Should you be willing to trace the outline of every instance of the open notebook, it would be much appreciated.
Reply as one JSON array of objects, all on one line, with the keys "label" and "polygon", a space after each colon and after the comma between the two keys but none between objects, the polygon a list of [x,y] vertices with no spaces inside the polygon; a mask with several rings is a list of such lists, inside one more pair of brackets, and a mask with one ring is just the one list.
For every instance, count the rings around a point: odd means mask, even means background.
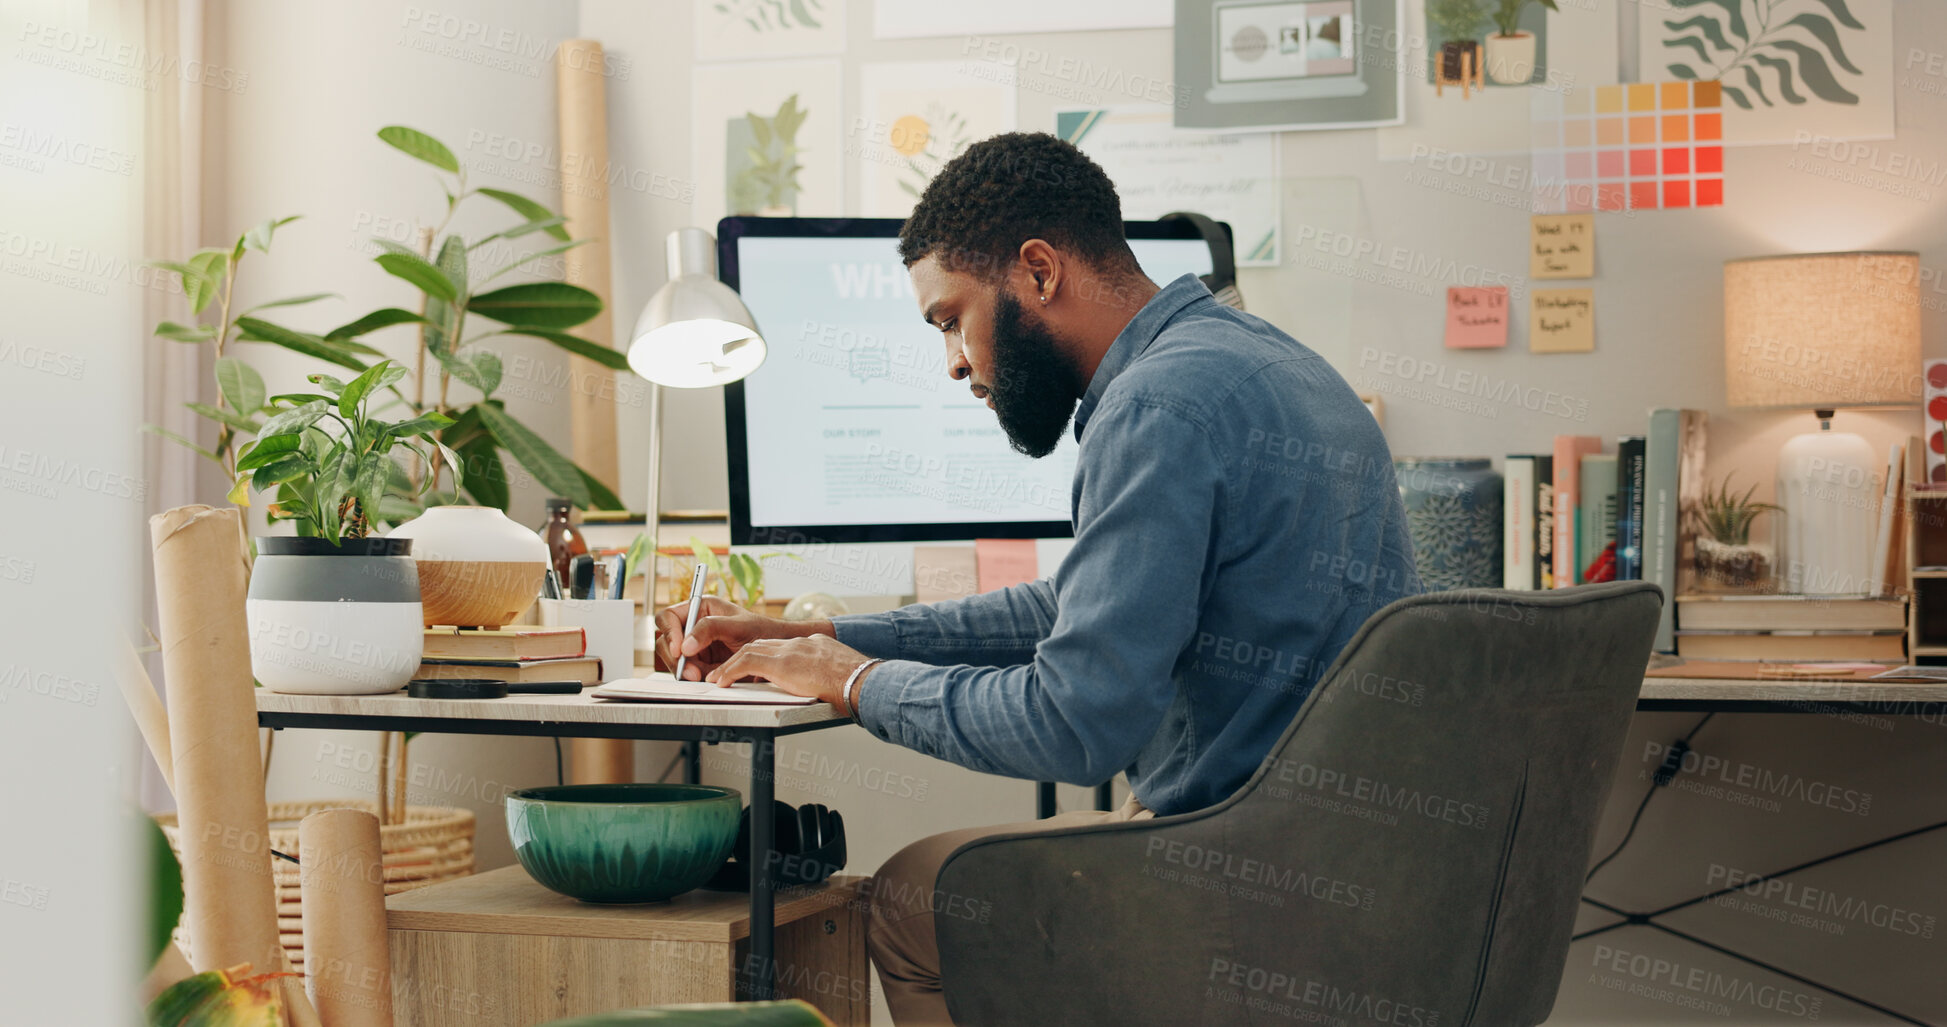
[{"label": "open notebook", "polygon": [[610,682],[592,690],[589,694],[597,698],[631,700],[696,703],[704,702],[779,705],[803,705],[817,702],[813,698],[795,695],[768,683],[760,682],[744,682],[725,687],[704,682],[678,681],[670,673],[659,671],[646,676]]}]

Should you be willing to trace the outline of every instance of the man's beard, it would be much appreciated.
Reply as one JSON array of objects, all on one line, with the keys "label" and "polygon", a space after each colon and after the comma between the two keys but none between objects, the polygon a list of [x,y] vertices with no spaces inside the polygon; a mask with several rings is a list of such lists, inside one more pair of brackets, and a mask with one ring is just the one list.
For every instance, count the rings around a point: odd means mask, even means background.
[{"label": "man's beard", "polygon": [[1073,369],[1060,351],[1057,340],[1039,316],[1031,314],[1004,288],[997,292],[993,318],[993,362],[996,379],[987,387],[1000,423],[1014,450],[1036,459],[1051,453],[1064,435],[1079,398]]}]

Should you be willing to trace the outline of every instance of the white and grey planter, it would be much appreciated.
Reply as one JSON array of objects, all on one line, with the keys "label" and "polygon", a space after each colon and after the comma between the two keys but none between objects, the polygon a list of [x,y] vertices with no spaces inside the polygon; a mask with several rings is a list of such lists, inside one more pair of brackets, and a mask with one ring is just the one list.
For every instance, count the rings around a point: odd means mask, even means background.
[{"label": "white and grey planter", "polygon": [[353,695],[389,693],[404,688],[419,666],[423,653],[423,626],[419,582],[409,539],[371,538],[346,540],[336,546],[324,539],[295,537],[260,537],[246,603],[253,674],[267,689],[283,693]]}]

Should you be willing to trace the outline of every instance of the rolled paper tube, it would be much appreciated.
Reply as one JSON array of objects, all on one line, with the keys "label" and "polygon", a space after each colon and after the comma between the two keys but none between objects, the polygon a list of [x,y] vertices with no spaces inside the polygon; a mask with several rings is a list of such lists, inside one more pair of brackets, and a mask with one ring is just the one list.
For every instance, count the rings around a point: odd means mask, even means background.
[{"label": "rolled paper tube", "polygon": [[150,518],[157,591],[159,633],[165,682],[185,896],[184,920],[193,968],[203,972],[247,962],[258,967],[278,967],[282,956],[278,932],[245,612],[246,576],[240,510],[193,505],[167,510]]},{"label": "rolled paper tube", "polygon": [[[613,346],[609,188],[604,173],[609,164],[606,113],[605,55],[602,45],[594,39],[566,39],[557,48],[557,96],[561,153],[575,156],[562,164],[562,211],[572,236],[590,240],[565,254],[565,280],[595,292],[604,301],[601,313],[576,329],[576,334],[604,346]],[[618,428],[612,370],[583,356],[570,356],[570,416],[574,459],[598,480],[613,488],[619,480]],[[622,739],[573,739],[571,743],[575,783],[618,783],[634,781],[633,743]]]},{"label": "rolled paper tube", "polygon": [[302,819],[299,828],[300,887],[308,990],[320,1018],[331,1027],[391,1027],[393,1020],[380,827],[377,817],[360,809],[322,809]]}]

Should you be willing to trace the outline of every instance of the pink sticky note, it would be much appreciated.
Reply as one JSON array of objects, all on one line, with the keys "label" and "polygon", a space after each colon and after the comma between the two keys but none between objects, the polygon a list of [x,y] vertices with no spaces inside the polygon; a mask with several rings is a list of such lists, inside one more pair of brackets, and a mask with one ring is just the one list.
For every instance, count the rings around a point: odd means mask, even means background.
[{"label": "pink sticky note", "polygon": [[1035,541],[1031,539],[979,539],[975,544],[978,585],[981,592],[988,592],[1033,580],[1039,575]]},{"label": "pink sticky note", "polygon": [[1445,343],[1447,348],[1494,348],[1506,346],[1508,329],[1508,289],[1504,286],[1488,287],[1450,287],[1448,291]]}]

